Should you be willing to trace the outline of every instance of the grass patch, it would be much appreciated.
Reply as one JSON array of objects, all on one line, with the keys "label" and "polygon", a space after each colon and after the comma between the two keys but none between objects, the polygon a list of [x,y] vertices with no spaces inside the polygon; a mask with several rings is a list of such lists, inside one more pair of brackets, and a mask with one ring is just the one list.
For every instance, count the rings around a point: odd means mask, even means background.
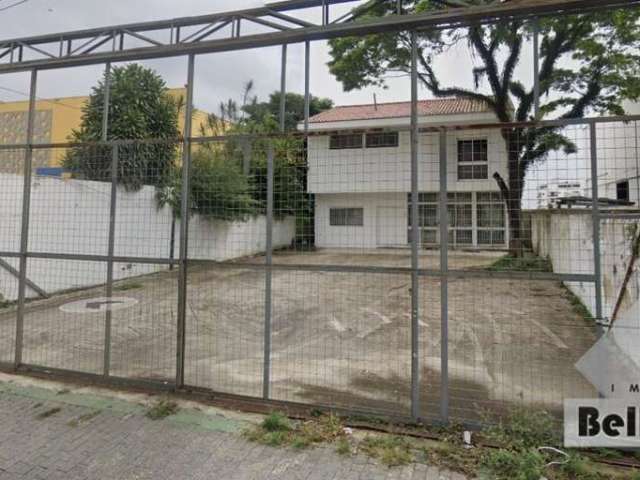
[{"label": "grass patch", "polygon": [[595,319],[589,310],[579,297],[572,292],[565,284],[561,284],[565,292],[565,297],[570,303],[573,310],[577,315],[584,319],[589,320]]},{"label": "grass patch", "polygon": [[60,407],[54,407],[38,414],[36,418],[42,420],[50,417],[58,413],[63,409]]},{"label": "grass patch", "polygon": [[518,257],[511,255],[506,255],[500,258],[486,268],[489,271],[522,271],[545,272],[552,272],[552,265],[550,259],[537,256],[533,254],[525,254],[524,256]]},{"label": "grass patch", "polygon": [[[423,463],[484,480],[539,480],[543,478],[550,480],[640,480],[640,473],[634,477],[635,473],[595,463],[588,455],[592,455],[596,458],[619,458],[625,454],[614,450],[575,451],[563,449],[560,425],[556,418],[544,411],[519,408],[510,412],[502,422],[477,433],[474,437],[499,448],[476,446],[469,448],[463,444],[462,437],[464,429],[459,425],[431,429],[430,433],[439,433],[439,441],[387,434],[374,434],[362,436],[348,434],[339,416],[317,412],[309,421],[291,421],[283,413],[275,412],[264,418],[261,423],[245,431],[244,435],[248,440],[275,447],[285,447],[301,449],[322,444],[332,445],[337,454],[346,456],[358,453],[368,456],[389,467],[393,467],[416,463]],[[567,464],[547,466],[551,462],[565,460],[552,452],[538,450],[541,446],[555,447],[570,454]]]},{"label": "grass patch", "polygon": [[303,449],[316,444],[331,443],[345,437],[344,428],[340,419],[334,415],[326,415],[322,414],[308,421],[300,422],[292,422],[283,414],[279,412],[273,412],[264,419],[260,424],[245,431],[244,435],[248,440],[271,446],[288,446],[299,449]]},{"label": "grass patch", "polygon": [[414,445],[410,440],[404,437],[383,435],[385,436],[368,436],[359,444],[359,450],[371,457],[380,460],[381,463],[390,467],[405,465],[414,462]]},{"label": "grass patch", "polygon": [[497,424],[486,428],[483,433],[486,438],[499,445],[506,446],[512,449],[521,450],[543,446],[552,446],[559,447],[562,443],[562,438],[558,421],[550,414],[543,410],[534,410],[523,408],[515,408],[509,412],[505,418]]},{"label": "grass patch", "polygon": [[101,412],[100,410],[96,410],[85,414],[71,420],[66,424],[69,426],[75,428],[90,421],[94,418],[98,416]]},{"label": "grass patch", "polygon": [[351,443],[348,438],[344,437],[338,439],[336,443],[336,453],[343,456],[347,456],[352,454],[352,448]]},{"label": "grass patch", "polygon": [[177,403],[167,398],[163,398],[156,401],[147,411],[145,415],[149,418],[153,420],[159,420],[175,414],[179,411],[179,407]]},{"label": "grass patch", "polygon": [[144,287],[143,283],[130,282],[119,285],[115,286],[113,289],[114,292],[124,292],[126,291],[140,289]]},{"label": "grass patch", "polygon": [[449,441],[440,443],[434,441],[432,445],[423,448],[422,453],[423,457],[428,464],[437,466],[440,468],[456,472],[472,477],[477,476],[479,462],[484,452],[480,449],[475,448],[471,449],[467,449],[463,448],[460,442],[450,443]]},{"label": "grass patch", "polygon": [[262,429],[268,432],[275,432],[280,431],[284,432],[291,431],[293,428],[291,423],[289,419],[283,414],[279,412],[273,412],[265,418],[261,424]]},{"label": "grass patch", "polygon": [[498,450],[489,452],[481,461],[481,470],[491,478],[497,480],[539,480],[545,477],[545,459],[536,449],[522,451]]}]

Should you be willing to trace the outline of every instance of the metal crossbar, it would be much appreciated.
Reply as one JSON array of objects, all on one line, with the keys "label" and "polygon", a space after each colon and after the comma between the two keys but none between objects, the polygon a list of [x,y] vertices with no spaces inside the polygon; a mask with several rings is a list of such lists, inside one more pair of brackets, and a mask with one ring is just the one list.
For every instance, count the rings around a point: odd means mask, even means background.
[{"label": "metal crossbar", "polygon": [[[312,2],[283,2],[260,8],[178,19],[113,26],[102,28],[0,41],[0,49],[8,49],[0,60],[0,73],[18,72],[35,68],[46,69],[97,64],[109,61],[129,61],[238,50],[329,39],[339,37],[434,28],[450,28],[467,25],[476,22],[488,22],[511,19],[527,19],[548,15],[568,14],[621,7],[630,7],[640,4],[640,0],[542,0],[453,8],[440,12],[406,15],[398,15],[377,19],[354,19],[347,22],[311,24],[281,13],[325,4],[348,3],[344,0],[329,0],[320,4]],[[193,41],[185,43],[180,40],[180,31],[192,27],[198,30],[228,23],[229,18],[255,22],[274,30],[267,33],[238,32],[230,37],[209,40],[209,34],[196,37]],[[73,43],[79,41],[88,44],[105,34],[117,37],[121,40],[106,52],[93,49],[76,53],[84,47],[73,49]],[[42,58],[26,58],[21,53],[16,57],[11,54],[16,49],[21,50],[25,47],[40,53]],[[128,47],[125,40],[128,36],[152,45],[142,47],[135,45]],[[59,52],[57,56],[40,47],[49,45]],[[269,20],[269,16],[274,19],[285,24]]]}]

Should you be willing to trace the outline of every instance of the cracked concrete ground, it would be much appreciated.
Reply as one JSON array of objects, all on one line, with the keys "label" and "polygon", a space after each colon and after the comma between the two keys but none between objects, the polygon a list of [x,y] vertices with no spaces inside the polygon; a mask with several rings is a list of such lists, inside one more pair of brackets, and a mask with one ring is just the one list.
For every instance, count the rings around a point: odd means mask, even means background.
[{"label": "cracked concrete ground", "polygon": [[[410,408],[411,332],[411,277],[405,273],[352,273],[274,270],[271,370],[271,395],[274,399],[344,407],[407,416]],[[517,403],[558,410],[564,398],[585,398],[596,394],[573,365],[595,342],[595,328],[579,316],[560,282],[525,279],[478,278],[471,276],[449,279],[449,357],[451,417],[474,421],[484,410],[499,412]],[[189,272],[185,383],[228,393],[261,397],[262,391],[264,348],[265,272],[238,263],[224,266],[194,265]],[[164,272],[119,283],[114,294],[135,300],[133,307],[112,311],[111,375],[173,382],[175,374],[177,272]],[[104,296],[103,287],[29,304],[24,323],[24,363],[91,373],[103,373],[105,313],[60,310],[68,302]],[[420,389],[422,414],[427,418],[439,412],[441,355],[440,280],[435,276],[420,277]],[[368,254],[332,251],[308,253],[279,253],[273,262],[285,264],[407,267],[411,262],[407,251],[372,252]],[[496,254],[451,252],[450,269],[475,270],[496,260]],[[15,312],[0,313],[0,360],[12,361]],[[438,252],[421,255],[421,267],[437,268]],[[61,263],[56,275],[80,275],[70,264]]]},{"label": "cracked concrete ground", "polygon": [[282,448],[273,448],[248,442],[238,433],[256,417],[186,403],[176,415],[159,420],[151,420],[144,416],[149,399],[142,395],[127,395],[87,388],[76,387],[0,374],[0,480],[175,480],[179,479],[262,480],[464,480],[463,476],[421,464],[390,469],[362,456],[347,457],[339,456],[328,446],[299,451]]}]

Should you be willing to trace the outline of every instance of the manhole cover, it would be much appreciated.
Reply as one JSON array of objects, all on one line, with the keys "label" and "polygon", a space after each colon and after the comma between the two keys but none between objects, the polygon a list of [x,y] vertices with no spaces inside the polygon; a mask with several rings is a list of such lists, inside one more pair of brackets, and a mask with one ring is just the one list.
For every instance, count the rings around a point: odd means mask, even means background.
[{"label": "manhole cover", "polygon": [[109,310],[112,311],[129,308],[138,303],[137,299],[125,297],[98,297],[96,298],[86,299],[72,302],[65,304],[60,307],[61,311],[69,313],[97,313],[104,312]]}]

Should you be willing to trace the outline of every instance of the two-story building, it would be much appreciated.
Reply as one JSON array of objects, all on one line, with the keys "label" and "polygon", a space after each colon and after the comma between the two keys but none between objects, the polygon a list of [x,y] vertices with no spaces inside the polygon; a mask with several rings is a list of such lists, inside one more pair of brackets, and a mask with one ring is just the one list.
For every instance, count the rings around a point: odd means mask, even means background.
[{"label": "two-story building", "polygon": [[[308,192],[315,195],[315,243],[318,248],[371,248],[408,246],[411,226],[409,220],[411,180],[410,117],[411,103],[405,102],[370,105],[340,106],[310,118],[308,149]],[[449,223],[449,242],[452,247],[467,248],[506,248],[508,241],[507,212],[498,186],[492,175],[496,172],[507,179],[506,145],[498,129],[449,130],[447,142],[447,180]],[[439,132],[426,130],[419,135],[419,213],[422,244],[426,247],[438,245],[439,153]],[[454,98],[419,101],[419,123],[420,128],[448,125],[482,124],[496,122],[496,115],[483,103]]]}]

